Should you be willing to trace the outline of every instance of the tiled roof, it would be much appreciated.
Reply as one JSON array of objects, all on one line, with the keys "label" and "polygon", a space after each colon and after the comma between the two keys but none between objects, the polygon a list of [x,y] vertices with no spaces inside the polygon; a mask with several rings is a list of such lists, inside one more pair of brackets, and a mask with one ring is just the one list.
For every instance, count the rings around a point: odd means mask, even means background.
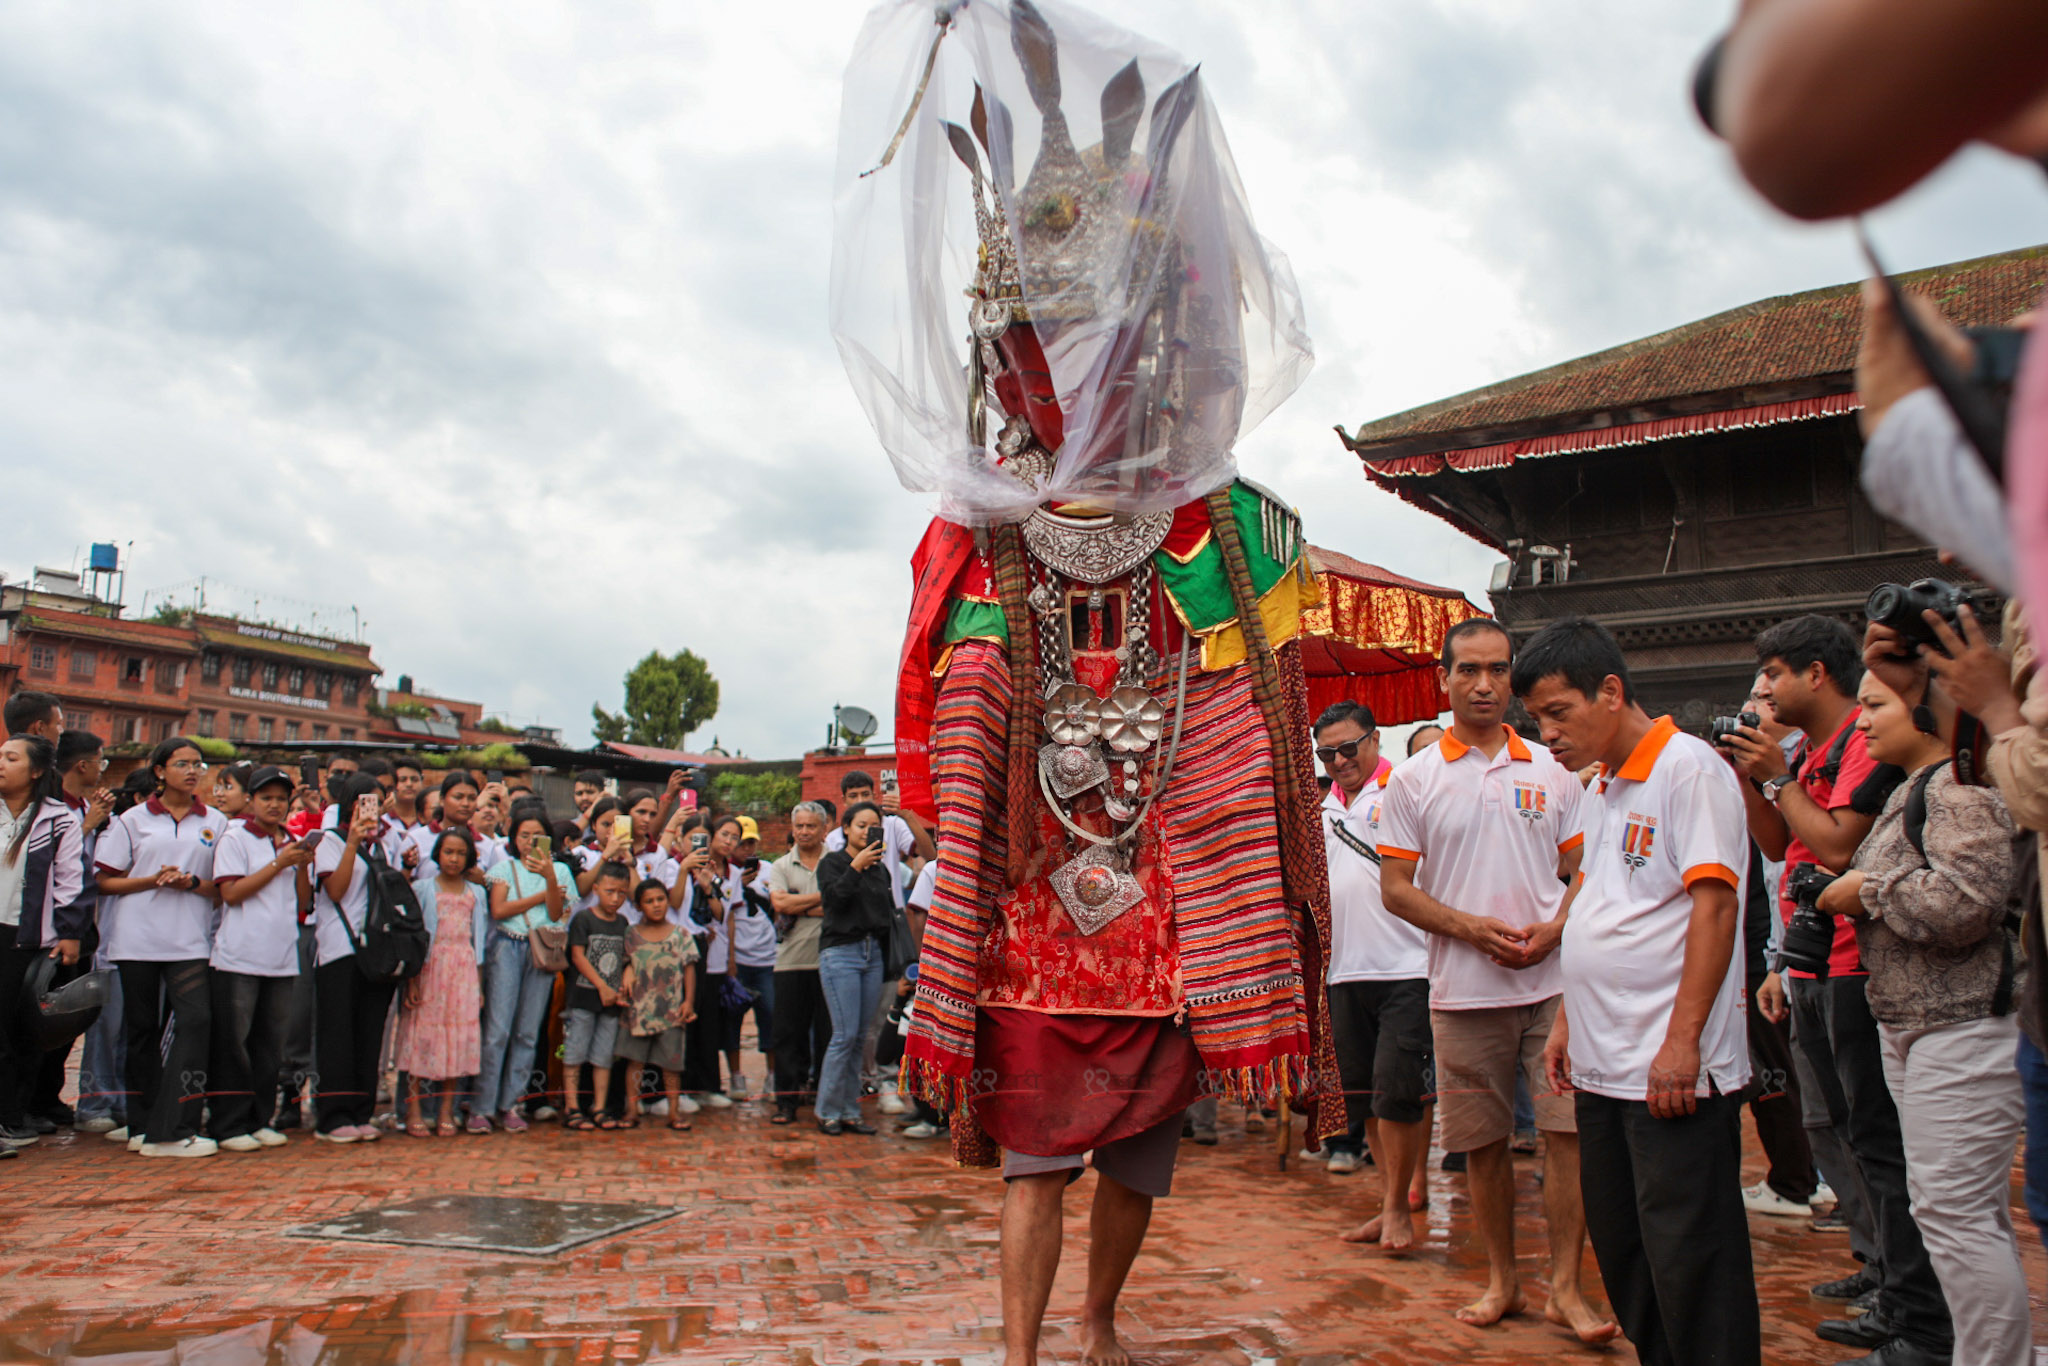
[{"label": "tiled roof", "polygon": [[1380,566],[1363,562],[1345,554],[1310,544],[1307,549],[1310,564],[1316,571],[1334,573],[1366,584],[1397,587],[1432,596],[1446,598],[1463,598],[1463,594],[1457,589],[1428,583],[1397,574]]},{"label": "tiled roof", "polygon": [[[1860,281],[1763,300],[1627,344],[1367,423],[1345,441],[1366,459],[1393,442],[1413,449],[1425,438],[1441,435],[1443,450],[1493,440],[1504,427],[1519,435],[1595,424],[1576,420],[1695,395],[1729,394],[1735,407],[1781,396],[1772,389],[1828,377],[1834,382],[1807,386],[1813,393],[1850,390],[1861,324]],[[1930,296],[1951,320],[1962,325],[2000,324],[2036,305],[2048,287],[2048,244],[1918,271],[1896,277],[1909,290]]]},{"label": "tiled roof", "polygon": [[121,645],[190,654],[195,650],[190,633],[183,629],[153,623],[47,609],[32,609],[21,612],[19,630],[103,641]]}]

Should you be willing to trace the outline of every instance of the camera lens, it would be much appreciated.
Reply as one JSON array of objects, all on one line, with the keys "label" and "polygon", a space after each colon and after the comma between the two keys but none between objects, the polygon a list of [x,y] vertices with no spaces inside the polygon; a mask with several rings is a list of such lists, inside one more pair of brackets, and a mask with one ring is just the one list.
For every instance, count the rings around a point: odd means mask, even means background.
[{"label": "camera lens", "polygon": [[1906,590],[1900,585],[1887,583],[1880,585],[1871,591],[1866,603],[1866,616],[1869,620],[1890,625],[1897,625],[1892,619],[1902,608]]}]

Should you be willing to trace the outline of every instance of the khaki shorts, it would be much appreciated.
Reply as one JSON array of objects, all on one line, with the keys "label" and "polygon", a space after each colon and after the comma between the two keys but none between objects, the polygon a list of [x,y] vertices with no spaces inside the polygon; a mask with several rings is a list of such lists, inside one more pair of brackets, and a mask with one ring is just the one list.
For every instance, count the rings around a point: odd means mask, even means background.
[{"label": "khaki shorts", "polygon": [[1576,1133],[1575,1104],[1571,1095],[1553,1092],[1543,1075],[1542,1053],[1561,1003],[1561,996],[1530,1005],[1431,1012],[1442,1145],[1446,1152],[1468,1152],[1508,1138],[1512,1131],[1516,1067],[1520,1065],[1532,1098],[1537,1129],[1557,1133]]}]

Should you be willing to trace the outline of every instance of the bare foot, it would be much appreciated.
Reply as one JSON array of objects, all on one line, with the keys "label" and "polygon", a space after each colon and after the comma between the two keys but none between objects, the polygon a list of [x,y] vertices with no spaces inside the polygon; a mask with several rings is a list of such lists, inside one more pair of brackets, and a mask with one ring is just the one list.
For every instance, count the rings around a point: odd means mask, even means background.
[{"label": "bare foot", "polygon": [[1082,1366],[1131,1366],[1131,1358],[1118,1339],[1112,1322],[1098,1322],[1084,1318],[1081,1326]]},{"label": "bare foot", "polygon": [[1378,1244],[1382,1251],[1401,1252],[1412,1248],[1415,1238],[1414,1224],[1407,1210],[1397,1209],[1383,1216],[1382,1229]]},{"label": "bare foot", "polygon": [[1381,1240],[1382,1219],[1377,1215],[1352,1230],[1339,1236],[1341,1240],[1350,1243],[1377,1243]]},{"label": "bare foot", "polygon": [[1474,1326],[1490,1326],[1505,1317],[1521,1314],[1526,1308],[1525,1298],[1518,1288],[1510,1291],[1490,1289],[1485,1295],[1455,1312],[1455,1317],[1461,1322]]},{"label": "bare foot", "polygon": [[1413,1212],[1418,1212],[1426,1210],[1431,1206],[1426,1185],[1419,1182],[1410,1191],[1408,1199],[1409,1209]]},{"label": "bare foot", "polygon": [[1596,1346],[1607,1344],[1616,1338],[1620,1331],[1616,1322],[1603,1318],[1582,1299],[1563,1301],[1554,1296],[1545,1308],[1544,1317],[1548,1322],[1571,1329],[1582,1344]]}]

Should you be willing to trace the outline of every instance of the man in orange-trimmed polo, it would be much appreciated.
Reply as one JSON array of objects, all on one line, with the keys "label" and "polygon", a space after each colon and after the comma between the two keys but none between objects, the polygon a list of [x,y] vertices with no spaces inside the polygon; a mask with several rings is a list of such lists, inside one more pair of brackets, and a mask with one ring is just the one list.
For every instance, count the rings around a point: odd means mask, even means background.
[{"label": "man in orange-trimmed polo", "polygon": [[1588,1302],[1581,1285],[1585,1231],[1579,1196],[1579,1160],[1573,1102],[1543,1084],[1541,1060],[1563,989],[1557,950],[1567,923],[1567,885],[1580,861],[1582,787],[1573,771],[1505,726],[1513,646],[1499,622],[1478,617],[1454,626],[1445,637],[1439,675],[1455,719],[1441,740],[1392,772],[1384,794],[1378,836],[1385,909],[1428,932],[1429,995],[1443,1148],[1465,1154],[1474,1219],[1488,1259],[1489,1283],[1482,1297],[1456,1311],[1461,1322],[1484,1326],[1526,1308],[1513,1251],[1514,1171],[1509,1145],[1517,1068],[1529,1083],[1538,1130],[1546,1135],[1544,1201],[1551,1255],[1551,1295],[1544,1315],[1592,1345],[1610,1341],[1620,1330]]},{"label": "man in orange-trimmed polo", "polygon": [[1750,1079],[1740,927],[1748,848],[1743,795],[1727,763],[1706,742],[1679,732],[1669,716],[1653,721],[1637,703],[1623,656],[1611,633],[1585,618],[1564,618],[1536,633],[1514,662],[1513,682],[1552,752],[1567,766],[1600,765],[1585,805],[1585,842],[1563,946],[1564,1000],[1544,1055],[1552,1088],[1575,1095],[1585,1217],[1605,1285],[1625,1332],[1644,1363],[1711,1363],[1733,1366],[1760,1361],[1759,1319],[1740,1173],[1740,1095]]}]

